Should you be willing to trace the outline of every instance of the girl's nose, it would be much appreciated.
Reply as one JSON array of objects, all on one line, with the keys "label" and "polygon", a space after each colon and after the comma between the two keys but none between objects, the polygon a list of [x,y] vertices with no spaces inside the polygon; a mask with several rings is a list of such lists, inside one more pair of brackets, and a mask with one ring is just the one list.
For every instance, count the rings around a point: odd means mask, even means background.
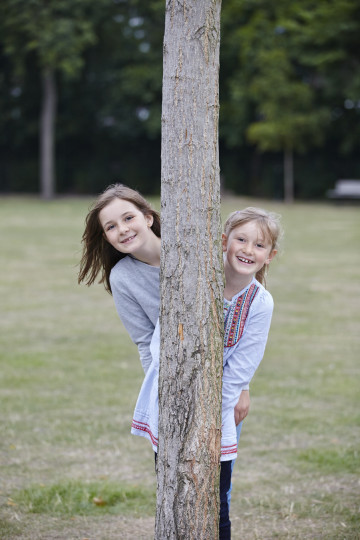
[{"label": "girl's nose", "polygon": [[120,232],[123,233],[127,232],[129,229],[129,227],[127,223],[126,222],[122,222],[124,223],[121,223],[120,228]]},{"label": "girl's nose", "polygon": [[252,246],[251,242],[247,242],[243,247],[243,251],[247,254],[251,254],[253,250],[253,246]]}]

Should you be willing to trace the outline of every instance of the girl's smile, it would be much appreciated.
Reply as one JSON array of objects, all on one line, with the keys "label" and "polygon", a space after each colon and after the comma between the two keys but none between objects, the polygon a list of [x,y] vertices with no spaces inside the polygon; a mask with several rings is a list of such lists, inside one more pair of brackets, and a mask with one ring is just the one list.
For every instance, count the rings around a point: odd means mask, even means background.
[{"label": "girl's smile", "polygon": [[120,243],[125,243],[123,244],[131,242],[136,236],[137,235],[133,235],[133,236],[127,238]]},{"label": "girl's smile", "polygon": [[242,257],[238,257],[238,259],[239,261],[244,263],[247,264],[253,264],[253,261],[252,261],[248,259],[246,259]]}]

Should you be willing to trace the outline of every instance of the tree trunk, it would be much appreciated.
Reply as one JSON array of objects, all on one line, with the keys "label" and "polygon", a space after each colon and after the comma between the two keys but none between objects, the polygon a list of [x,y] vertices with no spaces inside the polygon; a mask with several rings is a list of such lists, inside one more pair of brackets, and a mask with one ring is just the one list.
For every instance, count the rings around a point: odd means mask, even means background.
[{"label": "tree trunk", "polygon": [[54,146],[55,126],[56,104],[56,89],[54,71],[50,69],[44,72],[42,77],[43,91],[42,106],[40,124],[40,171],[41,197],[47,200],[54,198],[55,186],[55,153]]},{"label": "tree trunk", "polygon": [[293,150],[287,147],[284,151],[284,201],[287,203],[293,203],[294,199],[294,189],[293,166]]},{"label": "tree trunk", "polygon": [[161,209],[162,231],[161,284],[161,348],[159,386],[159,426],[157,511],[155,536],[157,540],[176,539],[212,540],[218,538],[220,445],[221,439],[221,390],[223,343],[223,269],[221,245],[219,160],[218,155],[218,124],[219,104],[218,85],[221,0],[216,0],[167,0],[164,45],[162,128],[162,184]]}]

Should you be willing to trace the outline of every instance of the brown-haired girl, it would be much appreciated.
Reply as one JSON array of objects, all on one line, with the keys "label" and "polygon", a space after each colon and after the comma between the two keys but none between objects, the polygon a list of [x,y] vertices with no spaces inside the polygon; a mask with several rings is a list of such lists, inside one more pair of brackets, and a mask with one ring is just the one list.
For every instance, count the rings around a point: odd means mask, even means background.
[{"label": "brown-haired girl", "polygon": [[138,192],[122,184],[115,184],[108,187],[94,202],[85,220],[85,230],[82,237],[83,251],[78,279],[79,284],[84,281],[88,285],[93,284],[99,274],[101,282],[109,293],[113,295],[117,311],[132,340],[138,347],[141,362],[145,373],[151,362],[151,355],[149,347],[159,313],[160,233],[160,216]]}]

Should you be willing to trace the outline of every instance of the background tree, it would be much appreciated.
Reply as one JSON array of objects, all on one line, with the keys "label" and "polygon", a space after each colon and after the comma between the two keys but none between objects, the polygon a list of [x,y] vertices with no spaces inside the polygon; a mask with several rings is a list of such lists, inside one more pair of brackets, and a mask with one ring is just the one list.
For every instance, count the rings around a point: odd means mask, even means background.
[{"label": "background tree", "polygon": [[[258,3],[247,2],[241,10],[244,14],[244,20],[237,39],[239,53],[244,69],[242,87],[247,89],[247,97],[245,103],[250,104],[253,113],[243,130],[250,142],[255,143],[261,151],[282,151],[284,155],[284,198],[288,203],[294,200],[293,151],[304,152],[312,145],[321,144],[325,135],[325,130],[329,124],[329,112],[323,107],[315,107],[315,92],[308,80],[299,76],[299,50],[293,47],[292,34],[287,31],[287,27],[296,16],[298,8],[280,0],[274,4],[263,2],[260,10]],[[234,87],[235,97],[238,90]]]},{"label": "background tree", "polygon": [[[310,170],[304,175],[299,167],[297,190],[311,192],[311,183],[324,173],[315,170],[314,149],[320,145],[325,147],[323,153],[316,152],[322,161],[322,169],[332,168],[332,173],[343,168],[356,172],[356,167],[348,161],[345,167],[335,146],[344,152],[354,148],[350,121],[359,125],[359,62],[359,4],[350,0],[327,0],[317,4],[307,0],[299,0],[290,3],[282,0],[275,3],[265,0],[231,0],[223,10],[223,41],[222,50],[225,58],[222,62],[223,78],[221,133],[231,147],[244,146],[246,134],[249,141],[257,145],[261,152],[284,150],[286,178],[284,191],[286,199],[292,199],[292,152],[313,152],[309,160]],[[261,154],[256,151],[255,155],[258,160]],[[334,152],[338,156],[334,164]],[[348,48],[352,42],[353,52]]]},{"label": "background tree", "polygon": [[319,144],[323,141],[325,134],[325,128],[329,123],[329,115],[324,108],[315,109],[312,91],[308,84],[298,80],[294,75],[292,67],[286,52],[285,42],[281,48],[272,47],[271,49],[260,51],[258,58],[259,73],[255,76],[250,87],[253,98],[256,103],[257,119],[249,125],[246,132],[250,141],[256,143],[261,151],[284,151],[284,201],[293,203],[294,195],[293,151],[303,152],[309,148],[311,144]]},{"label": "background tree", "polygon": [[[60,71],[71,77],[78,73],[83,64],[82,54],[86,47],[95,43],[96,39],[92,20],[90,16],[93,2],[86,0],[60,0],[56,2],[48,2],[44,0],[4,0],[1,4],[0,16],[2,20],[3,38],[5,53],[11,57],[19,74],[24,68],[24,59],[26,55],[33,53],[36,57],[36,65],[40,72],[42,84],[42,102],[40,120],[40,171],[41,191],[44,198],[48,199],[53,196],[55,188],[55,161],[54,152],[56,105],[57,98],[55,72]],[[97,2],[97,10],[102,2]]]},{"label": "background tree", "polygon": [[337,142],[341,153],[346,154],[359,147],[360,123],[359,124],[360,108],[360,4],[353,0],[326,0],[315,4],[309,0],[301,0],[289,19],[284,22],[284,30],[291,34],[292,50],[292,59],[297,53],[302,69],[302,75],[316,92],[316,106],[322,103],[327,107],[331,118],[331,125],[327,126]]},{"label": "background tree", "polygon": [[184,4],[171,0],[166,3],[162,122],[162,189],[161,336],[161,351],[159,385],[159,402],[160,406],[156,532],[156,539],[212,539],[218,537],[219,495],[219,474],[221,427],[221,394],[223,331],[222,309],[223,283],[220,220],[220,195],[218,153],[218,84],[221,0],[192,0]]}]

